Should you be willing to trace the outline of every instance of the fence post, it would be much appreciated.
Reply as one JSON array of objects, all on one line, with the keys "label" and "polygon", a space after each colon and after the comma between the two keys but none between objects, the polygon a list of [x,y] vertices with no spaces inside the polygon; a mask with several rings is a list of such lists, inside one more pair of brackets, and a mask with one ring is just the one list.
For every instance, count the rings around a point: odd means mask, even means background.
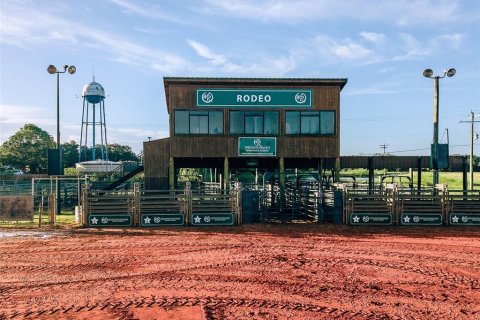
[{"label": "fence post", "polygon": [[187,181],[185,185],[184,193],[185,195],[185,224],[187,225],[191,224],[192,208],[192,194],[191,185],[190,181]]},{"label": "fence post", "polygon": [[138,182],[134,184],[133,199],[134,203],[133,212],[133,225],[135,226],[139,226],[140,222],[140,213],[141,209],[140,206],[141,206],[140,202],[141,192],[140,187]]},{"label": "fence post", "polygon": [[237,218],[237,224],[240,225],[243,223],[243,219],[242,195],[242,185],[240,182],[236,182],[235,185],[235,200],[237,200],[233,203],[235,204],[235,208],[234,208]]}]

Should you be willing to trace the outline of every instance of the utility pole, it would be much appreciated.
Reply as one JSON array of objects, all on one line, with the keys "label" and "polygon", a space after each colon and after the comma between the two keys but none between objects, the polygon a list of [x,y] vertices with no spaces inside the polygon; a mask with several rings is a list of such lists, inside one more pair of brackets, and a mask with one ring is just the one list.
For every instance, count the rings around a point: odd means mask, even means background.
[{"label": "utility pole", "polygon": [[470,151],[470,179],[469,183],[470,185],[470,190],[474,191],[474,181],[473,162],[473,158],[474,142],[475,136],[474,127],[474,123],[479,122],[474,120],[475,116],[473,111],[471,111],[471,114],[470,121],[460,121],[460,123],[469,123],[471,124]]},{"label": "utility pole", "polygon": [[386,147],[387,149],[389,145],[387,144],[382,144],[381,143],[380,148],[383,148],[383,156],[387,155],[386,154],[385,149],[386,151]]}]

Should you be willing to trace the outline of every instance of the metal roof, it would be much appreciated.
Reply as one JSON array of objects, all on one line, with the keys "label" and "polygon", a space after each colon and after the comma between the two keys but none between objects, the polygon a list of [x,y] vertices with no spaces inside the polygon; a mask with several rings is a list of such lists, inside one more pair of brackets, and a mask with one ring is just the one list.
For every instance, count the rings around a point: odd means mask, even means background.
[{"label": "metal roof", "polygon": [[347,78],[258,78],[216,77],[163,77],[165,86],[169,83],[198,84],[203,84],[205,83],[218,85],[219,84],[227,84],[231,83],[240,84],[263,84],[267,85],[278,84],[304,84],[302,85],[311,84],[331,84],[340,85],[342,90],[348,80]]}]

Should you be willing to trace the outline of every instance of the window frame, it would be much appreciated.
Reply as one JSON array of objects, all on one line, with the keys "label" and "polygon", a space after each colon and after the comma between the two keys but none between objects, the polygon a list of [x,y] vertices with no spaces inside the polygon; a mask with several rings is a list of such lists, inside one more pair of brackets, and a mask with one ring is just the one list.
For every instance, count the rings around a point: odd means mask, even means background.
[{"label": "window frame", "polygon": [[[225,115],[223,110],[206,110],[178,109],[173,110],[174,115],[173,120],[173,135],[178,136],[220,136],[225,135],[225,126],[224,121]],[[207,118],[207,126],[208,128],[206,133],[191,133],[192,117],[201,117],[203,116]],[[177,116],[176,112],[187,112],[188,123],[186,124],[188,133],[177,133],[177,126],[176,122]],[[215,128],[212,128],[212,119],[215,119],[210,114],[217,113],[221,114],[221,121],[222,129],[220,133],[214,133],[210,132]],[[205,112],[205,115],[200,114]],[[196,116],[195,113],[199,113]]]},{"label": "window frame", "polygon": [[[229,110],[229,121],[228,130],[229,128],[228,134],[234,136],[246,135],[257,136],[278,136],[280,132],[280,110]],[[253,119],[259,116],[262,118],[262,133],[247,133],[247,118]],[[243,114],[243,132],[232,132],[232,113],[239,113]],[[272,127],[266,126],[266,120],[267,118],[266,113],[272,113],[276,114],[276,132],[272,133],[265,133],[266,127],[268,128]]]},{"label": "window frame", "polygon": [[[285,110],[285,119],[284,123],[285,125],[284,132],[285,136],[314,136],[316,137],[321,136],[325,137],[332,136],[336,136],[337,134],[336,118],[337,110]],[[302,117],[315,117],[318,118],[318,133],[303,133],[302,122]],[[322,133],[322,114],[329,113],[333,114],[333,133]],[[298,127],[298,133],[287,133],[287,119],[289,118],[288,114],[290,113],[293,114],[289,117],[292,119],[295,118],[299,120]],[[311,113],[315,113],[318,115],[308,115],[308,113],[313,114]],[[293,115],[294,113],[298,113],[298,115]],[[306,113],[303,116],[302,113]]]}]

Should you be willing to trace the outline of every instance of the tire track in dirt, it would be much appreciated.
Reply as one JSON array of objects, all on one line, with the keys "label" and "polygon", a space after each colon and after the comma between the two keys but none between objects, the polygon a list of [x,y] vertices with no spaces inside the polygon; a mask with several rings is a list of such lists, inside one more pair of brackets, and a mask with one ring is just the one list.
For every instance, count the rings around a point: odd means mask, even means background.
[{"label": "tire track in dirt", "polygon": [[245,307],[253,309],[266,308],[266,309],[308,312],[327,315],[333,319],[341,317],[345,318],[382,319],[401,319],[389,315],[371,311],[369,312],[348,310],[322,305],[304,304],[292,302],[277,301],[271,300],[235,298],[223,299],[212,297],[198,298],[182,297],[162,298],[152,298],[124,300],[117,302],[108,301],[103,303],[96,304],[74,305],[63,307],[36,309],[31,309],[21,313],[15,312],[6,315],[6,319],[11,319],[30,318],[34,319],[43,316],[53,316],[56,314],[61,314],[65,316],[71,315],[72,317],[77,313],[83,311],[104,310],[117,311],[156,306],[156,307],[173,308],[183,306],[195,306],[200,305],[205,311],[203,316],[207,319],[216,319],[213,310],[221,310],[230,307]]}]

